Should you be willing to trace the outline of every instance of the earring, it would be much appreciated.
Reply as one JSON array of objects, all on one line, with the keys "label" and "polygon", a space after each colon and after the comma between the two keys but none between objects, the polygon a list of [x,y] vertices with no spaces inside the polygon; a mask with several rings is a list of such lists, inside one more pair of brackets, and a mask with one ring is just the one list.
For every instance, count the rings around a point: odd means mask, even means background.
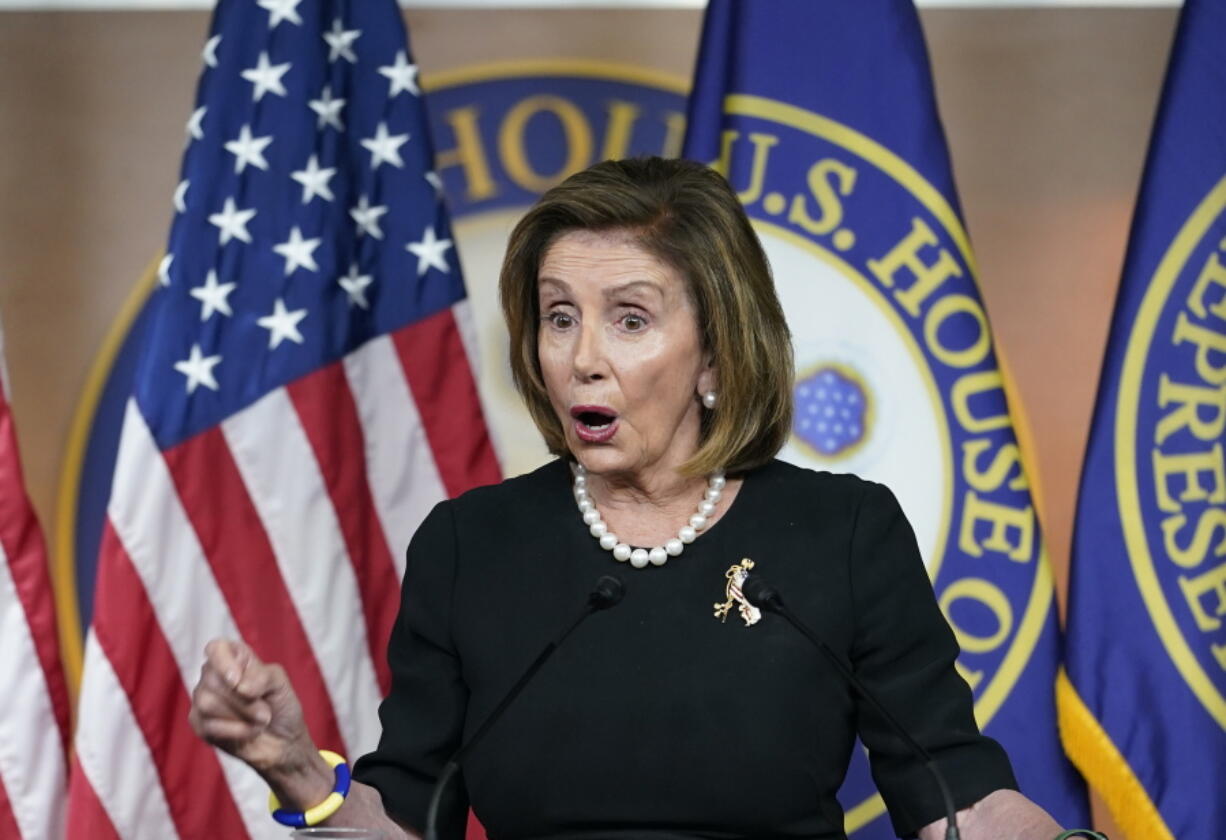
[{"label": "earring", "polygon": [[715,408],[717,400],[716,392],[712,390],[705,392],[702,396],[702,402],[705,408],[711,410]]}]

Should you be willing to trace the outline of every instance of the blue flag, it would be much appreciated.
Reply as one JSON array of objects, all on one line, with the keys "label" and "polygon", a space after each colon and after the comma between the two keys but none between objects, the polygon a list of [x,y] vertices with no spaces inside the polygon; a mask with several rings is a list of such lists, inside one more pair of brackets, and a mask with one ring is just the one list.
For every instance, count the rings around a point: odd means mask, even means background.
[{"label": "blue flag", "polygon": [[1225,4],[1187,0],[1176,36],[1151,144],[1104,365],[1080,493],[1074,549],[1069,614],[1068,678],[1059,690],[1062,732],[1068,751],[1131,838],[1226,838],[1226,625],[1226,464],[1222,455],[1226,415],[1226,107]]},{"label": "blue flag", "polygon": [[[708,9],[690,109],[685,156],[713,163],[728,176],[764,242],[794,337],[797,375],[793,434],[781,457],[813,468],[857,473],[891,486],[912,522],[940,604],[963,649],[958,668],[973,690],[979,726],[1006,746],[1023,792],[1066,825],[1089,822],[1083,784],[1063,755],[1058,738],[1053,687],[1060,651],[1050,570],[999,362],[976,285],[975,266],[959,209],[918,17],[911,3],[888,0],[736,2],[713,0]],[[859,749],[840,795],[848,833],[856,840],[894,836]]]}]

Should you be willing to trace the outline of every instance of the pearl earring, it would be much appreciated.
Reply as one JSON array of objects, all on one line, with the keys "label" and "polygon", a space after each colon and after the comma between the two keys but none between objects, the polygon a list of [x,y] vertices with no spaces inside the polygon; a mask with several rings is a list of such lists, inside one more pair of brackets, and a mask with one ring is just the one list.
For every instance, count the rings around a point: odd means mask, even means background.
[{"label": "pearl earring", "polygon": [[714,409],[717,401],[716,393],[714,390],[705,392],[702,396],[702,402],[705,408],[709,410]]}]

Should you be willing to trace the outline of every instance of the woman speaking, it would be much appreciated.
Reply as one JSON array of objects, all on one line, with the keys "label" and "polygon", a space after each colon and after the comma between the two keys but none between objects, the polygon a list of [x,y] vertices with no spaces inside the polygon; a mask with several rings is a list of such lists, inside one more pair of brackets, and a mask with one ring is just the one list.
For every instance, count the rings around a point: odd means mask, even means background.
[{"label": "woman speaking", "polygon": [[763,616],[740,591],[747,571],[764,576],[932,758],[949,782],[963,839],[1050,839],[1061,829],[1019,793],[1002,748],[976,730],[970,690],[954,670],[957,644],[936,605],[911,529],[889,489],[851,476],[808,471],[774,459],[791,427],[792,352],[787,328],[762,248],[732,191],[718,173],[686,161],[645,159],[597,164],[548,192],[513,231],[502,271],[501,292],[515,382],[556,460],[529,474],[438,504],[421,525],[409,546],[401,606],[388,649],[393,685],[380,710],[382,736],[377,750],[357,761],[346,797],[337,795],[339,757],[316,751],[285,673],[237,642],[213,641],[193,698],[192,724],[203,738],[249,763],[269,782],[281,815],[379,829],[388,837],[417,837],[440,769],[492,711],[548,640],[571,618],[601,574],[616,573],[625,581],[625,599],[581,625],[462,763],[462,792],[442,822],[460,826],[469,802],[493,840],[633,838],[844,838],[842,811],[836,799],[857,734],[869,750],[873,774],[899,836],[945,837],[945,805],[921,761],[804,636],[777,616]]}]

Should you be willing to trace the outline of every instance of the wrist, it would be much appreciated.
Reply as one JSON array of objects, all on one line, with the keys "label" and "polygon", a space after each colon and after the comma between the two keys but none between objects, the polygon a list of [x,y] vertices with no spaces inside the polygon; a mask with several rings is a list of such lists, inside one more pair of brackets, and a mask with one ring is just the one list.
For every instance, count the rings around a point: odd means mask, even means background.
[{"label": "wrist", "polygon": [[304,810],[322,802],[332,790],[335,774],[333,770],[323,758],[312,743],[296,744],[275,765],[265,769],[257,768],[274,795],[288,810]]},{"label": "wrist", "polygon": [[351,780],[349,766],[345,758],[339,754],[331,751],[320,751],[320,755],[334,774],[334,783],[327,796],[321,801],[311,806],[300,809],[288,808],[280,800],[275,793],[270,791],[269,798],[269,810],[273,819],[282,825],[298,828],[320,825],[332,818],[343,805],[350,790]]}]

